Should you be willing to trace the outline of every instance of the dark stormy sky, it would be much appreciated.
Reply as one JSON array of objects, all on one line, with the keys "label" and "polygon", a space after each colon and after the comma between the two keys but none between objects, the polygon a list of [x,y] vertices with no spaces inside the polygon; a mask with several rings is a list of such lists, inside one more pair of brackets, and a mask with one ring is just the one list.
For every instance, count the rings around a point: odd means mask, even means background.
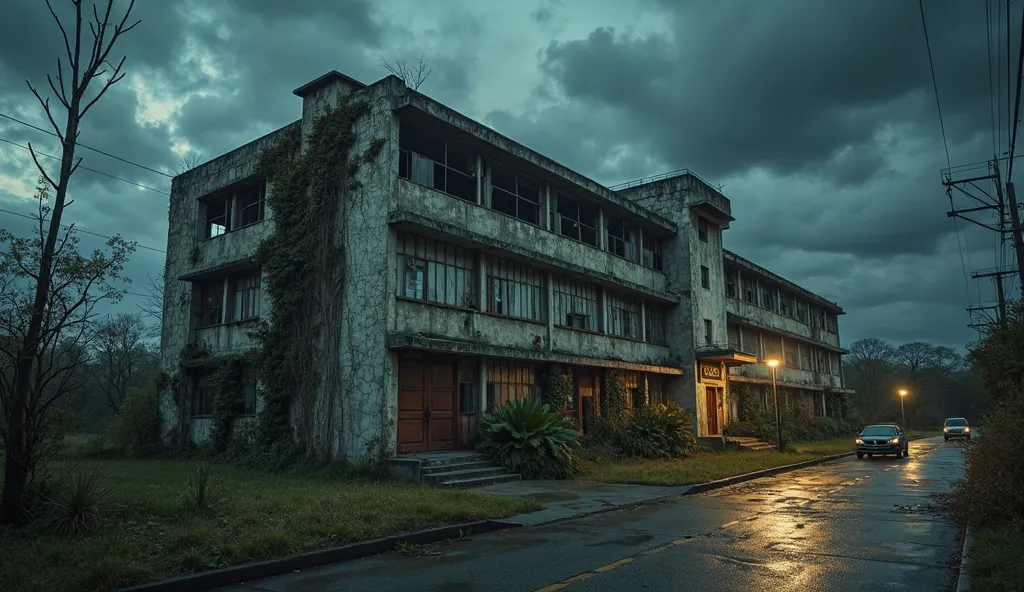
[{"label": "dark stormy sky", "polygon": [[[947,166],[918,3],[910,0],[821,1],[525,0],[517,3],[475,0],[138,0],[135,13],[143,21],[114,52],[127,55],[126,76],[87,116],[80,142],[173,174],[182,153],[192,148],[208,159],[299,117],[301,102],[290,90],[333,68],[369,83],[386,75],[379,58],[426,58],[434,70],[421,91],[596,180],[609,184],[686,167],[724,188],[737,220],[725,235],[727,247],[845,306],[843,343],[872,335],[896,342],[922,340],[959,348],[976,337],[964,307],[994,300],[991,283],[965,281],[964,268],[989,268],[1000,263],[993,233],[950,221],[939,171]],[[1008,123],[1005,24],[981,2],[925,0],[925,8],[951,164],[975,163],[1006,151]],[[42,0],[9,0],[0,23],[0,112],[43,126],[46,118],[25,85],[26,78],[42,89],[64,47]],[[166,246],[167,196],[82,170],[72,180],[73,203],[66,216],[80,228],[102,234],[117,233],[159,250]],[[26,151],[0,141],[0,208],[29,213],[36,174]],[[166,192],[170,179],[97,154],[80,151],[88,167]],[[53,140],[42,134],[0,117],[0,137],[56,154]],[[136,291],[162,268],[163,254],[139,248],[128,267]],[[25,232],[29,221],[0,212],[2,227]],[[1021,14],[1015,6],[1011,18],[1014,71]],[[83,234],[83,247],[100,246],[103,240]],[[138,298],[128,296],[121,307],[133,311]],[[989,78],[990,35],[994,70],[1003,74]]]}]

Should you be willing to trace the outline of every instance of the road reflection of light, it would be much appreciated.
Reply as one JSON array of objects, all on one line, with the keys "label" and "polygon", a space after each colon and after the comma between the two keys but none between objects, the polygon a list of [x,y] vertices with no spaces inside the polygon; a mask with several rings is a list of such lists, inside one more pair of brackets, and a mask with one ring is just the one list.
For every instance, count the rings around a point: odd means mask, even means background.
[{"label": "road reflection of light", "polygon": [[791,589],[796,590],[814,589],[813,583],[819,579],[821,572],[820,566],[816,563],[793,558],[795,554],[822,548],[828,537],[822,531],[822,523],[810,520],[806,513],[798,509],[781,509],[773,513],[760,516],[757,520],[749,522],[747,527],[751,530],[744,539],[747,544],[752,543],[755,548],[778,552],[778,556],[770,554],[762,567],[770,573],[784,579],[784,587],[773,587],[773,590]]}]

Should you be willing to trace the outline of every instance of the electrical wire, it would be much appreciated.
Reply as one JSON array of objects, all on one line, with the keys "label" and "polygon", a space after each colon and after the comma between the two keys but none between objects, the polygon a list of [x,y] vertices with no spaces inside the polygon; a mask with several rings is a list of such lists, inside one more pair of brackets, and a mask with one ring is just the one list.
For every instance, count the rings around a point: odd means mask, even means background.
[{"label": "electrical wire", "polygon": [[[101,150],[93,148],[82,143],[76,142],[75,145],[140,168],[173,179],[173,175],[139,164],[129,160]],[[0,116],[30,128],[59,138],[58,134],[52,131],[34,125],[0,112]]]},{"label": "electrical wire", "polygon": [[[73,228],[71,225],[61,224],[63,228],[69,229],[74,232],[86,234],[106,239],[111,239],[113,237],[77,228]],[[38,216],[35,216],[0,208],[0,212],[37,221],[39,220]],[[161,253],[166,254],[165,250],[139,244],[135,244],[139,248],[145,249]]]},{"label": "electrical wire", "polygon": [[[155,192],[169,197],[170,193],[157,189],[132,181],[101,171],[80,165],[80,169],[88,171],[114,179],[134,186],[140,188]],[[0,140],[7,143],[26,150],[30,150],[29,147],[0,136]],[[61,160],[61,158],[32,149],[36,154],[56,160]]]}]

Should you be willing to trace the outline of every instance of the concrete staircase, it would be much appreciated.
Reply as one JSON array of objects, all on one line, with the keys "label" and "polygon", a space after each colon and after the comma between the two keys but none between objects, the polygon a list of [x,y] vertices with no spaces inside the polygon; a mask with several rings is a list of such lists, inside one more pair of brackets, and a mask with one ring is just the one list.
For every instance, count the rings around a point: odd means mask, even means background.
[{"label": "concrete staircase", "polygon": [[493,484],[521,480],[521,475],[509,473],[505,468],[494,463],[484,455],[467,451],[416,455],[406,455],[389,460],[389,469],[392,474],[401,479],[416,481],[434,486],[468,488],[480,487]]},{"label": "concrete staircase", "polygon": [[742,450],[770,450],[775,448],[774,444],[764,442],[759,440],[755,437],[737,436],[726,436],[725,439],[727,447],[737,447]]}]

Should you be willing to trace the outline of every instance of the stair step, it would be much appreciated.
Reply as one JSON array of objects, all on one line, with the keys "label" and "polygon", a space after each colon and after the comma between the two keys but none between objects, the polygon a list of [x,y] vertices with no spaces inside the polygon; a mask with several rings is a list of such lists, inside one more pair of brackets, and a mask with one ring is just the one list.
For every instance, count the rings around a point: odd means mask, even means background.
[{"label": "stair step", "polygon": [[423,481],[429,483],[441,483],[456,480],[470,479],[480,477],[488,477],[508,474],[507,470],[502,467],[489,467],[464,470],[458,470],[434,473],[423,476]]},{"label": "stair step", "polygon": [[463,463],[487,461],[489,460],[487,456],[477,453],[467,453],[463,454],[442,456],[435,458],[425,458],[421,460],[421,467],[423,468],[444,466]]},{"label": "stair step", "polygon": [[774,449],[776,445],[768,443],[762,443],[754,445],[745,447],[743,449],[757,451]]},{"label": "stair step", "polygon": [[504,474],[462,479],[455,479],[441,482],[440,485],[445,487],[472,488],[481,487],[494,484],[503,483],[521,480],[520,474],[510,474],[506,473]]},{"label": "stair step", "polygon": [[755,437],[741,436],[728,436],[725,438],[727,441],[740,443],[745,442],[756,442],[759,440]]},{"label": "stair step", "polygon": [[482,468],[487,468],[495,466],[492,461],[484,459],[458,463],[435,465],[427,465],[421,467],[421,475],[426,476],[434,475],[439,473],[468,470]]}]

